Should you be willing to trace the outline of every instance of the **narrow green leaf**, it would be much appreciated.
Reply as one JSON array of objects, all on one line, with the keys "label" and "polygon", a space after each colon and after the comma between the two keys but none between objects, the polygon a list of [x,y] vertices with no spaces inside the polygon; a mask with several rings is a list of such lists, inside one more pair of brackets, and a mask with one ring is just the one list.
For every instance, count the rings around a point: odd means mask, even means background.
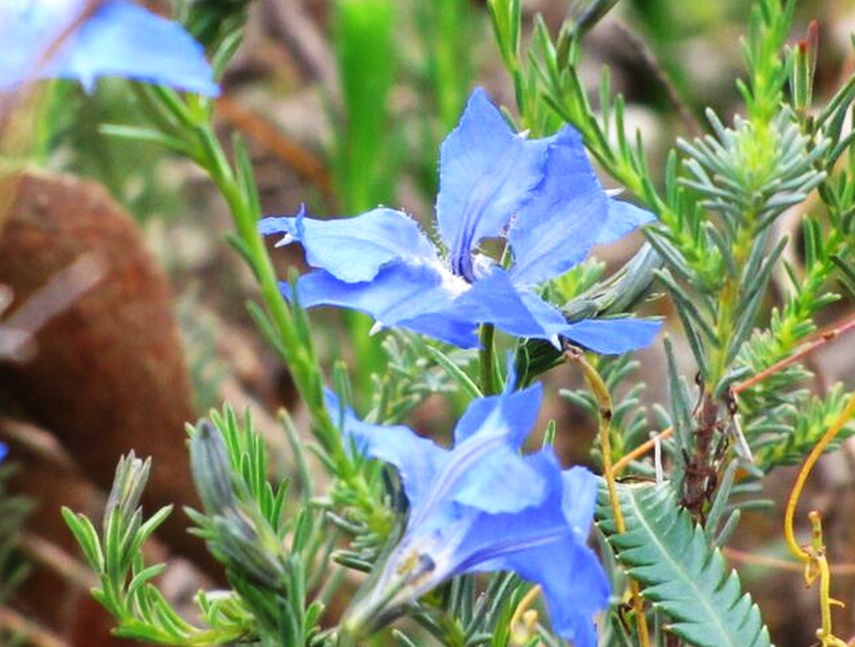
[{"label": "narrow green leaf", "polygon": [[126,595],[127,599],[134,600],[136,596],[140,591],[148,582],[161,574],[166,570],[166,564],[155,564],[144,569],[135,575],[128,588]]},{"label": "narrow green leaf", "polygon": [[484,396],[478,387],[472,379],[456,364],[444,353],[438,349],[427,344],[425,347],[429,353],[446,372],[453,379],[458,383],[471,398],[479,398]]},{"label": "narrow green leaf", "polygon": [[99,541],[97,532],[88,518],[83,515],[77,515],[67,507],[62,507],[61,512],[64,520],[74,536],[82,551],[90,567],[98,573],[104,571],[104,555]]},{"label": "narrow green leaf", "polygon": [[97,129],[103,134],[112,137],[157,145],[180,154],[186,155],[190,155],[190,146],[184,141],[177,137],[171,136],[163,132],[143,127],[126,126],[115,124],[103,124]]}]

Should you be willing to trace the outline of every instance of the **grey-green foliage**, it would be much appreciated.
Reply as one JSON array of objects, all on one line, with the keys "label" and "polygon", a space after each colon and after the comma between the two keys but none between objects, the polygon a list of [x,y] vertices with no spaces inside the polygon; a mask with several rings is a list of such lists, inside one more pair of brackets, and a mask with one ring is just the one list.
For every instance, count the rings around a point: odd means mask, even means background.
[{"label": "grey-green foliage", "polygon": [[419,404],[431,394],[443,394],[451,396],[459,392],[467,400],[481,394],[473,378],[475,354],[470,351],[428,344],[418,335],[401,330],[391,332],[383,341],[382,346],[387,358],[386,370],[382,375],[374,374],[373,379],[373,397],[367,419],[383,423],[396,423],[401,421]]},{"label": "grey-green foliage", "polygon": [[[799,463],[813,448],[835,420],[840,417],[847,403],[848,395],[841,384],[836,384],[823,398],[801,392],[791,401],[785,402],[757,418],[752,426],[751,433],[757,439],[754,444],[756,449],[755,464],[766,472],[776,466]],[[838,448],[844,439],[855,433],[855,428],[851,423],[846,425],[825,451],[832,451]]]},{"label": "grey-green foliage", "polygon": [[[769,123],[759,124],[739,119],[733,129],[725,128],[712,112],[707,113],[716,134],[679,144],[689,157],[683,163],[690,176],[680,178],[681,184],[697,192],[701,198],[699,204],[707,214],[694,210],[699,220],[689,225],[696,233],[692,250],[706,249],[703,259],[685,257],[679,245],[667,229],[651,231],[651,240],[670,262],[661,279],[677,303],[685,327],[699,343],[691,345],[705,378],[725,381],[737,356],[754,327],[774,267],[783,248],[784,240],[769,240],[769,228],[786,208],[803,202],[826,176],[815,168],[828,146],[802,135],[792,112],[783,109]],[[691,290],[683,289],[671,275],[671,271],[691,285]],[[719,214],[717,222],[710,214]]]},{"label": "grey-green foliage", "polygon": [[247,641],[269,646],[313,644],[322,639],[317,623],[324,605],[308,599],[310,590],[323,583],[327,574],[317,557],[329,554],[336,539],[316,507],[305,497],[301,509],[289,515],[286,506],[287,484],[270,485],[267,469],[267,453],[263,439],[254,433],[249,417],[239,420],[229,407],[221,414],[213,412],[210,420],[189,428],[192,470],[204,511],[186,510],[196,525],[194,532],[206,540],[213,556],[223,564],[232,591],[198,592],[196,600],[204,626],[196,626],[181,617],[152,582],[167,568],[165,564],[145,565],[141,547],[172,510],[165,507],[146,520],[139,504],[152,465],[130,454],[119,462],[100,533],[86,517],[64,509],[63,514],[89,565],[101,580],[92,595],[116,617],[116,635],[166,645],[211,645]]},{"label": "grey-green foliage", "polygon": [[18,551],[22,525],[32,509],[33,503],[26,498],[10,494],[7,486],[8,480],[15,474],[16,466],[8,457],[5,463],[0,466],[0,604],[9,597],[26,576],[29,570],[28,566]]},{"label": "grey-green foliage", "polygon": [[336,534],[324,532],[327,526],[314,506],[306,505],[292,515],[286,515],[287,483],[270,485],[267,471],[268,457],[264,440],[253,432],[249,416],[241,422],[228,407],[223,414],[212,413],[211,422],[204,420],[190,430],[191,465],[196,486],[203,504],[204,512],[188,511],[196,526],[195,532],[206,540],[211,552],[224,566],[230,583],[250,611],[257,625],[257,633],[263,644],[303,645],[311,643],[319,629],[316,624],[323,606],[308,601],[307,581],[320,579],[314,559],[316,555],[330,552]]},{"label": "grey-green foliage", "polygon": [[[816,164],[827,172],[816,190],[826,213],[805,217],[802,228],[803,250],[801,267],[785,266],[789,286],[781,306],[773,309],[767,328],[755,331],[740,351],[738,363],[746,373],[752,375],[787,357],[816,331],[814,315],[847,292],[850,299],[854,294],[850,286],[853,269],[853,209],[855,194],[849,136],[843,136],[841,129],[855,94],[855,87],[851,81],[838,91],[816,117],[801,115],[802,130],[829,143]],[[844,407],[839,387],[835,387],[820,399],[802,387],[811,374],[802,363],[796,363],[769,376],[740,397],[741,408],[748,420],[745,432],[758,443],[758,464],[764,469],[797,461],[809,451],[823,433],[828,423]],[[843,291],[830,280],[835,278],[842,280]]]},{"label": "grey-green foliage", "polygon": [[[645,388],[645,383],[638,381],[612,403],[611,421],[613,458],[618,458],[646,440],[650,427],[645,411],[641,404],[641,397]],[[611,393],[617,393],[619,387],[623,385],[637,373],[640,363],[625,356],[599,356],[592,360]],[[599,414],[599,404],[589,391],[581,389],[574,390],[562,389],[560,393],[564,398],[583,409],[595,420]],[[593,451],[598,454],[598,450]]]},{"label": "grey-green foliage", "polygon": [[458,576],[431,595],[425,597],[411,612],[410,616],[441,644],[468,647],[487,645],[502,647],[508,644],[510,632],[510,621],[513,611],[523,595],[530,588],[512,573],[495,573],[490,576],[484,587],[473,575]]},{"label": "grey-green foliage", "polygon": [[143,461],[131,453],[120,460],[100,532],[85,515],[75,513],[64,507],[62,513],[88,564],[99,579],[99,585],[91,591],[94,598],[114,616],[116,623],[115,634],[121,637],[159,644],[183,646],[224,644],[255,635],[255,622],[244,604],[233,595],[209,596],[201,592],[197,598],[202,618],[207,626],[197,627],[183,619],[151,581],[166,570],[166,564],[145,565],[141,551],[142,546],[171,512],[171,507],[162,508],[149,518],[144,520],[139,501],[148,479],[151,467],[150,460]]},{"label": "grey-green foliage", "polygon": [[738,575],[728,568],[719,549],[711,547],[702,528],[694,524],[688,512],[680,508],[672,486],[668,482],[663,484],[618,485],[618,497],[627,528],[625,533],[618,535],[603,488],[597,510],[598,526],[629,575],[642,584],[644,598],[668,615],[666,629],[696,647],[760,647],[770,645],[769,633],[762,621],[758,607],[747,593],[743,593]]}]

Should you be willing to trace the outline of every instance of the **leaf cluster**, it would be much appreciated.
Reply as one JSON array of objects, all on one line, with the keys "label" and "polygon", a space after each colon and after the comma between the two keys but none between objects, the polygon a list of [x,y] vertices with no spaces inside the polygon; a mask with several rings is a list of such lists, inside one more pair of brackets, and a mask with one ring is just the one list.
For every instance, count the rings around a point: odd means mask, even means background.
[{"label": "leaf cluster", "polygon": [[336,535],[327,533],[323,517],[312,505],[305,505],[294,515],[286,515],[287,481],[274,487],[269,481],[267,450],[263,438],[253,432],[249,415],[241,422],[228,406],[222,415],[212,412],[211,422],[204,420],[189,430],[191,467],[205,512],[187,510],[196,527],[193,531],[205,540],[213,556],[224,565],[228,580],[250,611],[258,626],[257,632],[262,641],[271,644],[310,645],[318,631],[316,623],[324,606],[318,602],[308,603],[309,590],[321,580],[323,567],[314,561],[317,555],[330,555]]},{"label": "leaf cluster", "polygon": [[619,534],[609,513],[607,497],[602,489],[597,515],[598,526],[629,575],[644,585],[644,597],[671,619],[664,625],[667,630],[690,644],[702,647],[741,647],[770,645],[769,633],[762,621],[758,607],[747,593],[743,593],[738,575],[727,567],[719,549],[711,547],[704,529],[693,524],[688,512],[678,506],[673,488],[668,482],[656,485],[621,485],[618,489],[619,502],[627,524],[627,532]]},{"label": "leaf cluster", "polygon": [[188,646],[224,644],[256,635],[253,619],[243,604],[234,596],[200,594],[197,598],[202,618],[208,626],[200,628],[189,623],[172,607],[152,581],[166,570],[166,564],[145,565],[142,554],[142,546],[171,512],[171,507],[162,508],[148,519],[144,519],[139,500],[150,474],[151,463],[137,458],[132,452],[120,460],[101,528],[99,532],[87,517],[63,507],[63,517],[80,547],[89,566],[99,578],[99,586],[92,590],[93,597],[113,615],[117,625],[114,632],[117,636],[159,644]]}]

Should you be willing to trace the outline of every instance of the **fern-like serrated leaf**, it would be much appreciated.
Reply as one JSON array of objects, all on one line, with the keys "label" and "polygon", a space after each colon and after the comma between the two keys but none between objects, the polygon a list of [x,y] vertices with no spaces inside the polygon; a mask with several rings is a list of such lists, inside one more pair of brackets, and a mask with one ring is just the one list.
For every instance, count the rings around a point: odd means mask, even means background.
[{"label": "fern-like serrated leaf", "polygon": [[683,640],[698,647],[767,647],[771,645],[768,630],[762,621],[758,607],[747,593],[743,594],[737,573],[727,568],[720,550],[710,547],[701,528],[695,525],[686,511],[680,508],[670,484],[618,485],[618,494],[627,529],[622,535],[617,533],[605,492],[602,488],[597,516],[599,526],[620,562],[642,586],[642,595],[671,619],[667,629]]}]

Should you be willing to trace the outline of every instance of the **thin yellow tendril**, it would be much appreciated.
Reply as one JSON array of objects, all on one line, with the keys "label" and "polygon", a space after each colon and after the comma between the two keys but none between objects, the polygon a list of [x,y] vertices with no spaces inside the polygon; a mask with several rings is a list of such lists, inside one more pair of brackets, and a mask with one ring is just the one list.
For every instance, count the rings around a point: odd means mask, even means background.
[{"label": "thin yellow tendril", "polygon": [[844,427],[849,420],[855,413],[855,392],[850,397],[845,408],[808,455],[797,476],[785,509],[784,528],[785,537],[788,548],[793,555],[805,563],[811,559],[811,555],[800,546],[795,538],[794,525],[795,510],[808,477],[813,467],[828,445]]},{"label": "thin yellow tendril", "polygon": [[[587,383],[598,403],[599,440],[602,457],[603,471],[607,486],[609,501],[617,533],[622,535],[626,530],[626,524],[620,507],[612,462],[610,436],[610,426],[612,414],[612,402],[607,386],[594,366],[589,363],[581,351],[575,349],[571,349],[565,352],[565,359],[569,362],[575,362],[580,365]],[[639,583],[633,579],[629,579],[631,604],[636,616],[637,630],[642,647],[649,647],[649,635],[644,608],[644,603],[641,597]]]},{"label": "thin yellow tendril", "polygon": [[808,588],[819,578],[820,605],[822,625],[816,635],[822,647],[847,647],[847,643],[834,635],[832,629],[831,606],[843,604],[830,596],[830,581],[831,575],[825,552],[820,515],[817,511],[811,511],[808,516],[812,527],[812,536],[810,544],[806,549],[797,542],[794,529],[794,518],[796,508],[811,470],[826,448],[855,413],[855,393],[853,393],[844,409],[807,456],[798,474],[786,506],[784,521],[784,530],[787,546],[791,553],[805,564],[804,578]]},{"label": "thin yellow tendril", "polygon": [[832,627],[831,605],[844,606],[841,602],[830,597],[830,581],[831,575],[825,552],[820,515],[817,511],[812,511],[808,514],[812,528],[811,552],[816,569],[816,573],[809,573],[812,569],[807,566],[805,575],[806,582],[819,578],[821,620],[822,624],[816,635],[823,647],[847,647],[847,643],[834,635]]}]

